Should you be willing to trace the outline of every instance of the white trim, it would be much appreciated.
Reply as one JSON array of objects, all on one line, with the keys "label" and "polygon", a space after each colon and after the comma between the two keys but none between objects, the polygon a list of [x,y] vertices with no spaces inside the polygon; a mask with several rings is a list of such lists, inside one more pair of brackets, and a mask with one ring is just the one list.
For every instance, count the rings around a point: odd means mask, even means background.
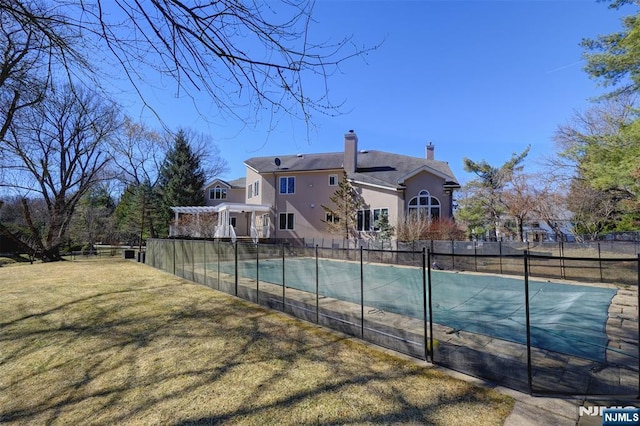
[{"label": "white trim", "polygon": [[207,189],[212,186],[216,184],[224,185],[226,188],[227,189],[232,189],[232,185],[221,179],[217,178],[215,179],[204,186],[205,189]]},{"label": "white trim", "polygon": [[367,186],[382,189],[394,191],[401,191],[405,189],[403,188],[399,188],[390,186],[386,186],[378,184],[374,184],[355,180],[356,179],[348,179],[348,181],[354,184],[360,185],[363,186]]},{"label": "white trim", "polygon": [[268,205],[237,203],[228,203],[224,202],[216,206],[176,206],[170,208],[176,213],[194,214],[203,213],[218,213],[222,211],[227,211],[232,213],[257,212],[270,212],[272,207]]},{"label": "white trim", "polygon": [[264,173],[266,172],[261,172],[253,167],[250,166],[245,162],[242,163],[249,169],[253,171],[258,174]]}]

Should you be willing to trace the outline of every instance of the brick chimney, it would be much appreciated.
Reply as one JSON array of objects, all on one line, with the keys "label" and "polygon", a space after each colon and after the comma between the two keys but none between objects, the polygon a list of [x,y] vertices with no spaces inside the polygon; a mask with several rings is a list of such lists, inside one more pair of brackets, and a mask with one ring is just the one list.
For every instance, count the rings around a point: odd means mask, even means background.
[{"label": "brick chimney", "polygon": [[357,145],[358,140],[357,136],[353,130],[350,130],[344,137],[344,142],[345,146],[344,151],[343,167],[347,173],[354,173],[357,169],[357,154],[358,150]]},{"label": "brick chimney", "polygon": [[426,147],[426,159],[430,160],[434,160],[434,153],[435,147],[430,141],[429,143]]}]

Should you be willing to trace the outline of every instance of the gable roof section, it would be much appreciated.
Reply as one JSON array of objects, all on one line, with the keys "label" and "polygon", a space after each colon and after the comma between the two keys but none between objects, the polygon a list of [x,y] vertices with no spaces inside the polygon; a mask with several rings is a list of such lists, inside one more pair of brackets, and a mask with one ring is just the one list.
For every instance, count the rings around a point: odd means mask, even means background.
[{"label": "gable roof section", "polygon": [[246,178],[242,177],[231,181],[227,181],[217,178],[205,185],[205,189],[213,187],[217,184],[224,188],[231,189],[244,189],[246,185]]},{"label": "gable roof section", "polygon": [[419,173],[425,171],[441,178],[447,181],[457,181],[448,164],[445,162],[397,154],[381,151],[370,150],[364,153],[362,152],[358,153],[358,169],[352,178],[365,183],[377,184],[383,182],[394,188],[401,188],[404,184],[406,180]]},{"label": "gable roof section", "polygon": [[[356,172],[348,175],[349,178],[360,183],[396,189],[403,188],[404,181],[421,172],[425,171],[441,178],[447,182],[457,185],[457,180],[446,162],[373,150],[358,152],[357,162],[358,166]],[[334,153],[279,156],[280,166],[276,166],[274,157],[254,157],[245,161],[245,165],[259,173],[316,171],[327,170],[339,170],[343,168],[344,155],[342,152]]]},{"label": "gable roof section", "polygon": [[423,165],[411,171],[405,175],[400,177],[398,180],[398,184],[403,184],[407,180],[416,175],[422,172],[425,172],[433,174],[446,180],[450,180],[450,176],[445,174],[440,171],[426,165]]}]

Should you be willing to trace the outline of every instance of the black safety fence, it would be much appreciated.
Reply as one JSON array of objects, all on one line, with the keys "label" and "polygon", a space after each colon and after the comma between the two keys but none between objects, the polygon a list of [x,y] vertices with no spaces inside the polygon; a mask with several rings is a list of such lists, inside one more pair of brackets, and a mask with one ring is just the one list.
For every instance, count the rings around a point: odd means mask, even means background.
[{"label": "black safety fence", "polygon": [[399,352],[531,394],[556,395],[596,395],[602,397],[638,397],[640,390],[638,296],[640,256],[622,258],[586,258],[550,255],[546,253],[478,251],[473,245],[460,247],[444,242],[417,251],[326,247],[300,245],[194,240],[154,239],[147,242],[146,263],[152,266],[221,291]]}]

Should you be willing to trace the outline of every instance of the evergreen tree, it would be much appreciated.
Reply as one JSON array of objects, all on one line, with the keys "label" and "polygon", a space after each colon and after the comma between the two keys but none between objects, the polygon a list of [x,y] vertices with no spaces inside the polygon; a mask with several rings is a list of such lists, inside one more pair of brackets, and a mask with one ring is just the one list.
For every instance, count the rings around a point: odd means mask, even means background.
[{"label": "evergreen tree", "polygon": [[394,226],[390,223],[387,211],[382,211],[378,219],[375,224],[375,226],[378,230],[376,235],[376,239],[381,241],[390,240],[394,235],[395,231]]},{"label": "evergreen tree", "polygon": [[[610,95],[615,95],[626,92],[640,92],[640,39],[638,35],[640,28],[640,14],[636,8],[635,13],[621,19],[623,29],[612,34],[600,35],[595,39],[583,39],[582,46],[585,50],[583,56],[586,61],[585,70],[590,76],[606,86],[619,86]],[[611,9],[618,9],[627,4],[633,4],[636,0],[609,0]]]},{"label": "evergreen tree", "polygon": [[345,239],[358,238],[357,223],[357,212],[362,208],[363,204],[362,198],[351,184],[347,177],[347,173],[343,171],[343,175],[337,189],[330,199],[335,207],[321,206],[327,214],[327,220],[323,220],[329,232],[339,234]]},{"label": "evergreen tree", "polygon": [[466,158],[463,161],[465,171],[476,174],[479,177],[472,181],[480,198],[484,217],[492,227],[493,238],[497,237],[497,231],[500,224],[501,217],[505,210],[503,196],[505,189],[513,180],[514,173],[523,169],[520,165],[529,153],[530,147],[527,147],[521,154],[513,153],[511,159],[499,167],[492,166],[484,160],[478,163]]},{"label": "evergreen tree", "polygon": [[80,201],[76,213],[73,218],[69,233],[72,240],[77,243],[85,245],[90,249],[97,241],[110,242],[114,239],[114,229],[112,217],[115,207],[115,203],[106,186],[100,185],[90,190]]},{"label": "evergreen tree", "polygon": [[147,181],[144,183],[127,187],[121,198],[120,202],[116,208],[115,213],[118,228],[121,238],[131,244],[140,244],[148,238],[155,238],[168,234],[168,222],[161,213],[162,201],[158,192],[154,191],[150,183]]},{"label": "evergreen tree", "polygon": [[206,182],[206,175],[201,165],[201,158],[192,149],[183,130],[180,130],[174,140],[174,145],[168,152],[159,170],[158,191],[161,196],[163,216],[168,223],[172,217],[171,206],[202,206],[205,201],[203,189]]}]

